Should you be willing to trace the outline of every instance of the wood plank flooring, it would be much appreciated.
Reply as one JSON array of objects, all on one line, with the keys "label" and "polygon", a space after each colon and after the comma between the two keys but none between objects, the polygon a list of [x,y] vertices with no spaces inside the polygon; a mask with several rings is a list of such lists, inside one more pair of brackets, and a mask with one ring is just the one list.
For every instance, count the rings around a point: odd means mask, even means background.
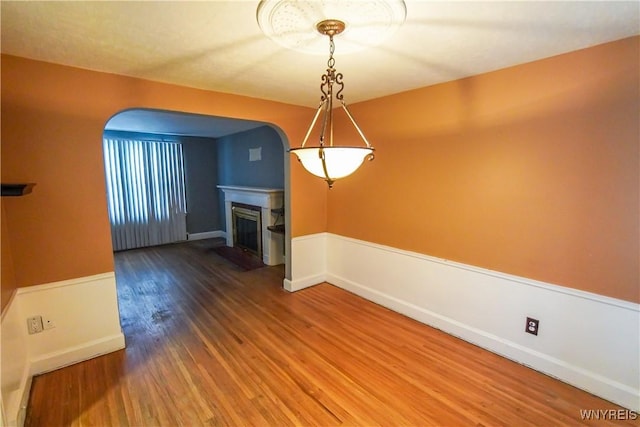
[{"label": "wood plank flooring", "polygon": [[[214,253],[213,246],[220,243],[208,240],[116,253],[116,273],[122,324],[128,348],[34,378],[25,426],[284,426],[293,425],[316,426],[356,425],[415,426],[542,426],[596,424],[581,420],[580,410],[622,408],[381,307],[325,283],[293,294],[282,290],[283,267],[267,267],[245,272]],[[637,421],[600,422],[596,425],[638,425]]]}]

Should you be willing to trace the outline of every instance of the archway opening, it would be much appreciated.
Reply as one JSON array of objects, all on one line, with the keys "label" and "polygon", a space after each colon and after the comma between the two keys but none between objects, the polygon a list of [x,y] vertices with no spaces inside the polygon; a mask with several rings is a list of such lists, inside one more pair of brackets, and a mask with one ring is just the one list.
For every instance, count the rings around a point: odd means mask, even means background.
[{"label": "archway opening", "polygon": [[225,208],[224,194],[220,186],[282,189],[282,205],[278,215],[265,215],[265,226],[276,220],[283,226],[278,229],[282,254],[280,258],[284,264],[284,278],[291,278],[290,254],[291,250],[288,140],[278,126],[264,122],[163,110],[136,108],[121,111],[112,116],[105,125],[103,137],[106,145],[108,140],[125,140],[148,141],[163,144],[180,144],[184,168],[184,190],[186,207],[184,218],[185,233],[182,240],[193,240],[225,237],[233,230],[227,230],[229,222]]}]

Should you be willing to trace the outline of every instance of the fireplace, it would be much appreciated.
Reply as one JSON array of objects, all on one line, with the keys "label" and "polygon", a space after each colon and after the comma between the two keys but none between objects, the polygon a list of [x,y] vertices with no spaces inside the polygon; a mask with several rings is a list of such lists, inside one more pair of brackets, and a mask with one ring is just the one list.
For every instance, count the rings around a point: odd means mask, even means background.
[{"label": "fireplace", "polygon": [[261,258],[262,258],[262,234],[261,207],[237,203],[232,203],[232,218],[233,246],[241,248]]},{"label": "fireplace", "polygon": [[[224,194],[225,211],[226,245],[230,247],[237,246],[260,255],[264,264],[271,266],[281,264],[285,262],[284,246],[286,225],[282,223],[281,219],[284,203],[284,189],[272,188],[230,186],[218,185]],[[238,228],[241,236],[238,241]]]}]

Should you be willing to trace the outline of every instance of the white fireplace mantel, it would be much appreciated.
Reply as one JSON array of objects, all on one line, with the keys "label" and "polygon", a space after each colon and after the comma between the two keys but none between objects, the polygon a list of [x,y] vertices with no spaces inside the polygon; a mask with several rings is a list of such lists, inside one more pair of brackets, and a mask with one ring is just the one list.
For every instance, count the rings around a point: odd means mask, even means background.
[{"label": "white fireplace mantel", "polygon": [[251,187],[218,185],[217,187],[223,191],[225,203],[226,231],[226,244],[231,247],[233,246],[232,203],[240,203],[261,207],[261,217],[263,262],[267,265],[278,265],[284,263],[284,235],[270,232],[267,228],[275,218],[272,214],[272,209],[282,208],[283,204],[284,190],[281,188],[273,188]]}]

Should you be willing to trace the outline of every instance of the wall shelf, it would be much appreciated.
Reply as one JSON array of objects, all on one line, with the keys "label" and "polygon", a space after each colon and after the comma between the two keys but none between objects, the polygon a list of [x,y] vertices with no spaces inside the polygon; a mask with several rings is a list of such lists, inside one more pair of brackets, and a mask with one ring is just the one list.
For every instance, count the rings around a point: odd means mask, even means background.
[{"label": "wall shelf", "polygon": [[285,234],[285,225],[283,224],[279,224],[277,225],[267,226],[267,229],[272,232],[281,234]]},{"label": "wall shelf", "polygon": [[5,197],[6,196],[14,197],[21,196],[31,193],[32,190],[35,185],[34,183],[22,183],[18,184],[12,183],[1,183],[1,196]]},{"label": "wall shelf", "polygon": [[276,215],[276,218],[273,225],[267,227],[268,230],[274,233],[283,234],[284,236],[285,232],[285,224],[279,224],[279,221],[283,218],[284,212],[284,207],[279,207],[281,208],[272,208],[271,211],[272,214]]}]

